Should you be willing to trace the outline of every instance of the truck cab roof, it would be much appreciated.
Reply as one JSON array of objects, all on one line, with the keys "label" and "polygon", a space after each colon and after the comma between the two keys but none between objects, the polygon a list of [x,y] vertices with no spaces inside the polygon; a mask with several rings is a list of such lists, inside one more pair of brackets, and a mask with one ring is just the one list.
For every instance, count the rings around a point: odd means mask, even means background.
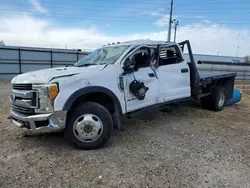
[{"label": "truck cab roof", "polygon": [[157,41],[146,39],[142,39],[140,40],[131,40],[122,42],[114,43],[106,45],[104,46],[111,46],[126,45],[167,45],[172,46],[170,45],[175,45],[177,44],[173,42],[161,41]]}]

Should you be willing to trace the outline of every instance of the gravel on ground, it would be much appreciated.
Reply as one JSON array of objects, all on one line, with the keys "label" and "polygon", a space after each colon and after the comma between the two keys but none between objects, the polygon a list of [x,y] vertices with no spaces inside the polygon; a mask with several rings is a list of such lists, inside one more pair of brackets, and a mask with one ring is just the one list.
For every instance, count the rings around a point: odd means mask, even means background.
[{"label": "gravel on ground", "polygon": [[131,119],[123,121],[124,131],[114,131],[112,138],[104,148],[90,151],[80,150],[71,147],[65,142],[61,133],[47,134],[38,136],[24,137],[10,122],[7,118],[10,110],[9,93],[10,84],[1,82],[0,88],[0,187],[42,187],[98,187],[102,188],[113,187],[128,187],[143,188],[174,187],[178,188],[185,187],[220,187],[245,188],[250,187],[250,98],[247,94],[240,103],[227,107],[221,112],[214,112],[203,110],[193,104],[187,104],[171,105],[163,111],[157,108]]}]

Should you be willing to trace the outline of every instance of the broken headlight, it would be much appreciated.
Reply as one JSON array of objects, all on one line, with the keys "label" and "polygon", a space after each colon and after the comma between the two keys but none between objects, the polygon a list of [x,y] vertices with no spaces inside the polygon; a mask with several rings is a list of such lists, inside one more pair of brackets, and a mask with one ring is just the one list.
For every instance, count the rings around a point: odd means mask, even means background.
[{"label": "broken headlight", "polygon": [[58,84],[56,83],[52,83],[54,84],[38,85],[33,85],[32,87],[33,89],[38,91],[38,95],[39,107],[38,109],[35,109],[35,113],[49,113],[54,111],[54,101],[59,92]]}]

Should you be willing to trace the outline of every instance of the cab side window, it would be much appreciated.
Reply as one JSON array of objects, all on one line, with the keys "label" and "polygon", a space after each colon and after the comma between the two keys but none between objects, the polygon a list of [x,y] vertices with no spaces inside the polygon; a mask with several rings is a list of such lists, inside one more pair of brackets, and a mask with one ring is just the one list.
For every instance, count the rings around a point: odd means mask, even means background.
[{"label": "cab side window", "polygon": [[144,67],[148,67],[150,63],[150,50],[146,48],[141,48],[143,49],[140,49],[133,54],[132,56],[132,60],[135,61],[135,70],[137,70]]},{"label": "cab side window", "polygon": [[159,57],[159,66],[168,65],[179,63],[183,61],[183,60],[179,51],[177,47],[175,46],[171,47],[164,47],[160,48]]}]

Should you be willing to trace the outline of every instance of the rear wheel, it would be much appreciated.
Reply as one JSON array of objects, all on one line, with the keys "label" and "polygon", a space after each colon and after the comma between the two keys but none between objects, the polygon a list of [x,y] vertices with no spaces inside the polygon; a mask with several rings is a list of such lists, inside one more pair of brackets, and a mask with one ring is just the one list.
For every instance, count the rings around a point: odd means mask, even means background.
[{"label": "rear wheel", "polygon": [[223,87],[217,87],[215,88],[214,88],[212,96],[213,100],[212,98],[212,110],[216,111],[220,111],[223,110],[225,105],[226,99],[225,91]]},{"label": "rear wheel", "polygon": [[70,143],[81,149],[96,149],[102,147],[109,139],[112,132],[113,127],[113,123],[112,118],[110,114],[106,108],[99,104],[91,102],[86,102],[69,112],[66,128],[64,132],[66,140]]},{"label": "rear wheel", "polygon": [[213,90],[211,95],[201,98],[200,105],[201,103],[201,108],[206,109],[212,110],[215,111],[219,111],[223,110],[225,105],[226,99],[226,97],[225,92],[223,87],[215,87]]}]

